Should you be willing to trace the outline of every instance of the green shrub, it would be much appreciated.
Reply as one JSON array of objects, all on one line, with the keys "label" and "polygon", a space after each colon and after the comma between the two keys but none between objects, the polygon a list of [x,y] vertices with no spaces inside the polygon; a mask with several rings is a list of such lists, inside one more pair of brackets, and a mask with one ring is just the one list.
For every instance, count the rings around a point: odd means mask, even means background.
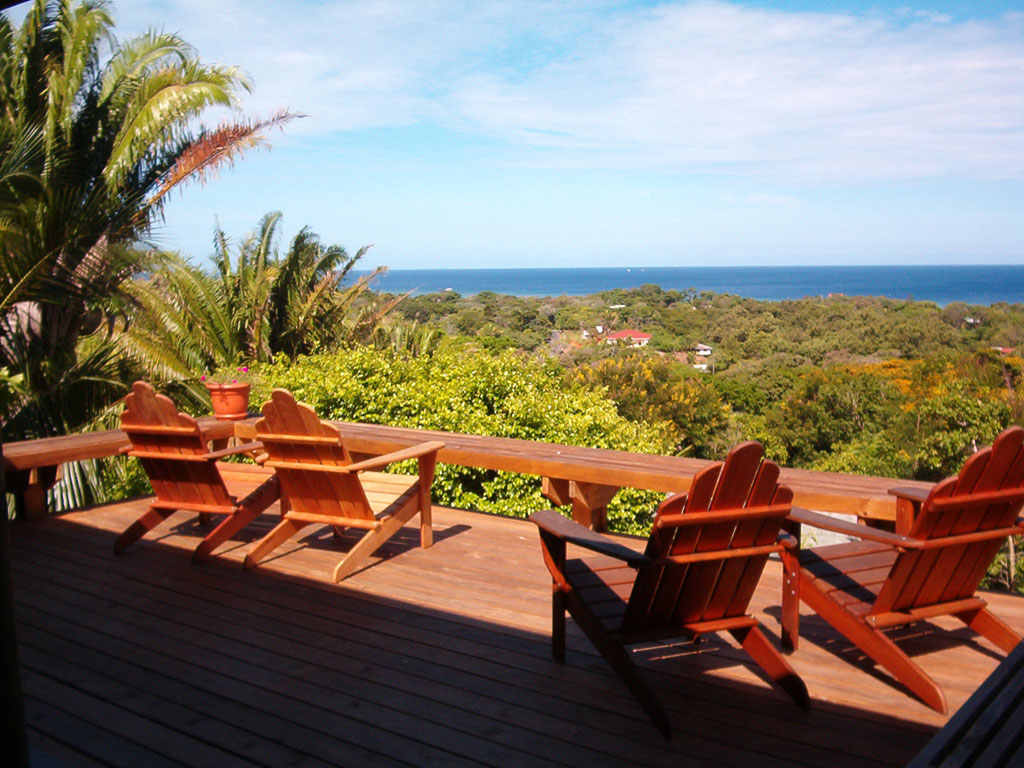
[{"label": "green shrub", "polygon": [[[321,418],[523,439],[647,453],[670,453],[672,430],[662,423],[629,422],[618,414],[615,404],[603,394],[579,384],[566,382],[558,363],[510,351],[495,355],[463,348],[441,350],[433,356],[410,359],[390,351],[366,347],[300,358],[293,364],[283,361],[260,367],[253,403],[265,401],[274,387],[289,389],[300,400],[314,407]],[[540,494],[540,477],[443,464],[439,466],[433,489],[435,502],[439,504],[522,517],[552,504]],[[662,494],[648,491],[622,490],[609,506],[609,527],[615,531],[645,533],[650,526],[651,514]],[[414,472],[414,463],[398,471]]]}]

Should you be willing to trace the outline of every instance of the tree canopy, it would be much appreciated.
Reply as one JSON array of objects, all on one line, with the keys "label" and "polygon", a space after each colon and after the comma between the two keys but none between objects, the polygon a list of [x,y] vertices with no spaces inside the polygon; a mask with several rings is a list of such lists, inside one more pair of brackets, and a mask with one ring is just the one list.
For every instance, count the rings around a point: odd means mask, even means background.
[{"label": "tree canopy", "polygon": [[251,86],[238,67],[203,63],[191,46],[175,34],[153,31],[119,42],[108,4],[99,0],[48,2],[36,0],[18,29],[5,16],[0,19],[0,368],[21,376],[22,393],[8,413],[3,428],[7,438],[47,435],[80,428],[123,392],[118,357],[101,332],[109,329],[120,311],[119,286],[149,263],[147,250],[139,248],[170,192],[217,169],[263,141],[267,129],[291,118],[282,112],[265,120],[238,119],[210,128],[198,121],[210,107],[237,107],[238,94]]}]

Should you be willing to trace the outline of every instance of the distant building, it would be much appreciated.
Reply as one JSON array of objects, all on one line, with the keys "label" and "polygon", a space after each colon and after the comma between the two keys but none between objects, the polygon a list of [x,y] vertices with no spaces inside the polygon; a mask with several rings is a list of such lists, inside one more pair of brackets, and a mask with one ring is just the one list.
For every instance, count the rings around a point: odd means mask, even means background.
[{"label": "distant building", "polygon": [[708,370],[708,364],[704,363],[695,363],[692,368],[705,372]]},{"label": "distant building", "polygon": [[997,351],[1004,356],[1012,354],[1015,348],[1007,347],[994,346],[990,348]]},{"label": "distant building", "polygon": [[701,356],[706,357],[711,355],[713,351],[712,347],[706,345],[701,343],[697,343],[692,349],[695,354]]},{"label": "distant building", "polygon": [[634,348],[647,346],[651,339],[651,335],[637,330],[625,330],[607,334],[606,338],[606,344],[615,344],[622,343]]}]

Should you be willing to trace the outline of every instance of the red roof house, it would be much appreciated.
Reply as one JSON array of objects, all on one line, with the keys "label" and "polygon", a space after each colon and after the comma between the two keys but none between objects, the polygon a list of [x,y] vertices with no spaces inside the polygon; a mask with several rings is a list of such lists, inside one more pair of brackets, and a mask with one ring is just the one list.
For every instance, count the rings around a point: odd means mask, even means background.
[{"label": "red roof house", "polygon": [[623,330],[610,333],[606,336],[606,344],[613,344],[621,343],[633,347],[642,347],[647,345],[651,339],[651,335],[637,330]]}]

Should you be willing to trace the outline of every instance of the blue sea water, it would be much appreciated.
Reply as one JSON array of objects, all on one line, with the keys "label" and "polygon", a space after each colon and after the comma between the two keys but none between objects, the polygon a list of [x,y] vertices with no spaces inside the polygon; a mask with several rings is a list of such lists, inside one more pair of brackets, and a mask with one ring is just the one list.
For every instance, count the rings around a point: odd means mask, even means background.
[{"label": "blue sea water", "polygon": [[655,284],[667,289],[707,291],[733,294],[760,300],[781,300],[835,294],[881,296],[897,299],[927,300],[942,305],[957,301],[980,305],[1024,302],[1024,266],[1018,265],[913,266],[696,267],[570,268],[391,270],[374,283],[375,290],[393,293],[412,291],[417,294],[451,290],[465,296],[487,291],[517,296],[587,295],[617,288],[634,288],[646,284]]}]

